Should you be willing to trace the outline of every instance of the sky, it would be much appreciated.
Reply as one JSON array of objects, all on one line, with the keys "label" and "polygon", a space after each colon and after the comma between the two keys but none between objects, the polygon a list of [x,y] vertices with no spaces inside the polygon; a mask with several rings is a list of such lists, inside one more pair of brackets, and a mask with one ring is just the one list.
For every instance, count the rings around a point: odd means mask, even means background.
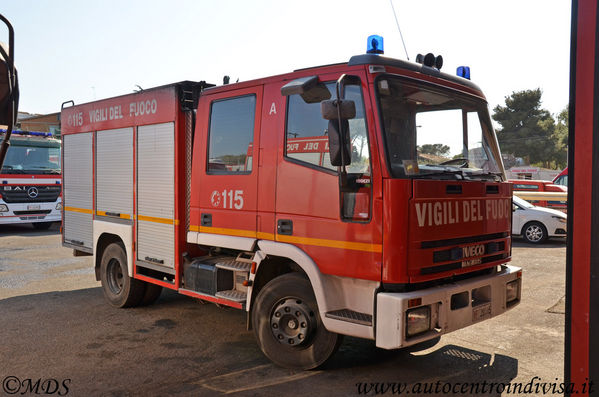
[{"label": "sky", "polygon": [[[127,0],[82,1],[78,0],[21,0],[2,3],[0,12],[11,21],[15,30],[15,59],[18,70],[21,96],[19,111],[42,114],[60,111],[62,101],[74,100],[76,104],[132,92],[138,86],[148,88],[184,80],[203,80],[221,85],[224,74],[243,81],[289,72],[295,69],[347,61],[353,55],[365,53],[367,36],[374,34],[384,36],[385,56],[407,59],[391,5],[393,4],[410,60],[414,60],[417,53],[442,55],[445,61],[442,71],[453,74],[459,65],[470,65],[472,80],[485,92],[491,109],[505,102],[505,97],[516,91],[540,87],[543,92],[543,106],[555,115],[568,104],[570,25],[570,2],[565,0],[512,0],[492,1],[470,0],[364,0],[241,1]],[[6,29],[0,25],[0,41],[7,41]]]}]

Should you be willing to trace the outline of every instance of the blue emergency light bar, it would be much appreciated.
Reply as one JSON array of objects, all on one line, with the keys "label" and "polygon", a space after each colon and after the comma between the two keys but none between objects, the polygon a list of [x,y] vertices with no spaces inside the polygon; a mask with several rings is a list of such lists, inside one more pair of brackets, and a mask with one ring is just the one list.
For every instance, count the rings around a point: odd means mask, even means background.
[{"label": "blue emergency light bar", "polygon": [[[14,130],[13,129],[12,134],[25,135],[37,136],[50,137],[52,136],[52,133],[48,132],[25,131],[19,130]],[[5,129],[0,129],[1,134],[2,133],[6,133],[8,131]]]},{"label": "blue emergency light bar", "polygon": [[470,80],[470,68],[467,66],[461,66],[457,68],[457,76]]},{"label": "blue emergency light bar", "polygon": [[367,53],[370,54],[384,54],[384,48],[383,37],[378,35],[372,35],[368,37],[367,42]]}]

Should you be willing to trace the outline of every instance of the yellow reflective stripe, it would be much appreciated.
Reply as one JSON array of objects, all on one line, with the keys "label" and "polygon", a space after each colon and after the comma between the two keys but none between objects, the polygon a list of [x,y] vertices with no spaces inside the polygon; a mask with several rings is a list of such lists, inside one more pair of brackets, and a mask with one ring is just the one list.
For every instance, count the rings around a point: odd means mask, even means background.
[{"label": "yellow reflective stripe", "polygon": [[65,206],[64,209],[66,211],[82,213],[89,214],[93,214],[93,210],[89,209],[84,209],[75,207]]},{"label": "yellow reflective stripe", "polygon": [[262,239],[269,240],[273,240],[275,239],[275,235],[273,233],[257,232],[257,238]]},{"label": "yellow reflective stripe", "polygon": [[[96,211],[96,215],[100,216],[117,217],[114,215],[109,215],[105,212],[107,211]],[[127,219],[127,220],[131,219],[131,216],[128,214],[119,214],[119,216],[118,217],[122,219]]]},{"label": "yellow reflective stripe", "polygon": [[147,216],[139,215],[138,213],[137,218],[140,221],[145,221],[155,223],[165,224],[172,225],[179,225],[179,220],[176,220],[165,218]]},{"label": "yellow reflective stripe", "polygon": [[361,243],[337,240],[319,239],[313,238],[289,236],[277,234],[277,241],[299,244],[345,249],[370,252],[381,253],[382,251],[382,245],[380,244]]},{"label": "yellow reflective stripe", "polygon": [[[375,244],[323,239],[289,236],[277,234],[276,241],[297,244],[317,246],[352,250],[369,252],[382,253],[382,244]],[[245,230],[221,228],[191,225],[189,231],[233,236],[275,240],[275,235],[270,233],[256,232]]]}]

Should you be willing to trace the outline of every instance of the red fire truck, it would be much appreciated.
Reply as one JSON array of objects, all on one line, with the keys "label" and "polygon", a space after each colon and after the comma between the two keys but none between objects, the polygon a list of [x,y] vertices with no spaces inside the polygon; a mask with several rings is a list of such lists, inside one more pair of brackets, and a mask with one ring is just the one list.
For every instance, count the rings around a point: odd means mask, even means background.
[{"label": "red fire truck", "polygon": [[[343,334],[374,340],[379,348],[394,349],[423,342],[503,313],[520,303],[521,269],[505,264],[511,260],[511,186],[506,182],[498,145],[482,91],[467,79],[439,72],[440,61],[431,54],[413,63],[368,53],[338,64],[299,70],[288,74],[222,86],[186,81],[62,109],[64,198],[63,245],[92,256],[97,277],[110,304],[121,308],[152,303],[164,287],[192,297],[248,311],[248,323],[266,357],[285,367],[307,369],[322,365],[336,350]],[[433,163],[419,155],[419,144],[452,136],[462,145],[457,156]],[[454,124],[431,124],[432,117],[449,114]],[[436,126],[436,136],[423,136],[427,124]]]},{"label": "red fire truck", "polygon": [[[35,229],[47,229],[55,222],[61,222],[61,181],[60,152],[61,144],[59,139],[55,139],[50,133],[21,131],[12,131],[11,144],[7,152],[4,164],[0,170],[0,225],[23,223],[32,223]],[[0,140],[6,131],[0,129]]]}]

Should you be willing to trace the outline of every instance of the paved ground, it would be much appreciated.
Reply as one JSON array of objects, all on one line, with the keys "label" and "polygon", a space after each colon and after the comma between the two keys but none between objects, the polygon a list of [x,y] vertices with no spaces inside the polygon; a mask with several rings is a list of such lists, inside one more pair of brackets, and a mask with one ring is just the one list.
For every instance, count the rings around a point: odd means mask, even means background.
[{"label": "paved ground", "polygon": [[[421,351],[384,351],[375,348],[373,342],[347,338],[330,364],[324,370],[305,372],[288,371],[272,365],[260,352],[251,333],[245,330],[245,314],[239,311],[221,308],[169,292],[164,293],[156,304],[150,307],[118,310],[106,304],[92,270],[90,257],[73,257],[70,250],[61,247],[57,227],[43,233],[26,226],[0,228],[0,381],[10,389],[16,380],[41,379],[40,387],[74,396],[89,395],[127,396],[132,395],[318,395],[341,396],[359,394],[359,383],[384,382],[404,382],[412,386],[428,382],[447,382],[452,384],[468,382],[522,382],[525,386],[535,375],[547,382],[561,381],[563,376],[565,243],[559,240],[539,247],[532,247],[516,240],[513,251],[513,262],[524,269],[524,289],[521,305],[504,315],[443,337],[438,344]],[[500,396],[497,389],[484,395]],[[426,395],[447,395],[439,392]]]}]

